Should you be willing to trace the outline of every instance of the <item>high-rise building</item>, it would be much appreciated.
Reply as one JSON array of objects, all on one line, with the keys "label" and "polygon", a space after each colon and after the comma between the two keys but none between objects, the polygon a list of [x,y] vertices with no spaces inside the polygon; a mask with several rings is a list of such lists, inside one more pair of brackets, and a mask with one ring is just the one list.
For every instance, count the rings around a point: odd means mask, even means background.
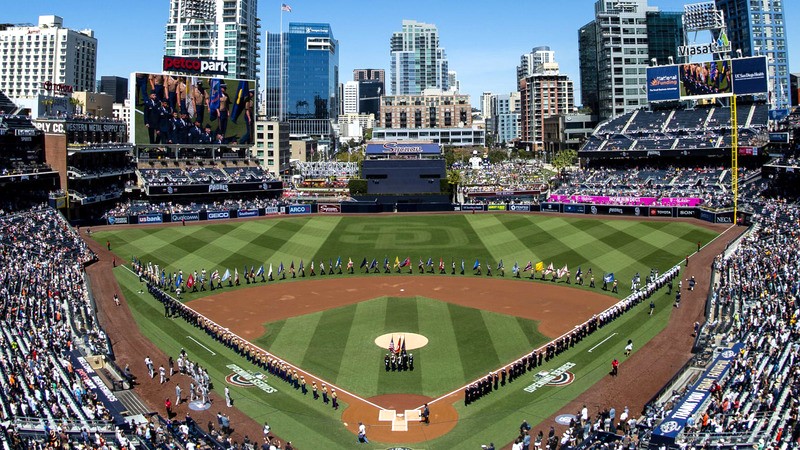
[{"label": "high-rise building", "polygon": [[379,117],[380,107],[380,97],[386,94],[385,87],[385,71],[382,69],[355,69],[353,72],[353,79],[359,83],[358,91],[359,97],[359,104],[358,109],[361,114],[374,114],[375,117]]},{"label": "high-rise building", "polygon": [[[332,131],[332,122],[336,120],[339,114],[339,47],[329,24],[317,23],[295,23],[291,22],[283,37],[283,51],[281,54],[281,38],[280,33],[268,33],[267,37],[266,116],[282,118],[289,123],[289,134],[299,134],[329,138]],[[282,67],[284,76],[280,77]]]},{"label": "high-rise building", "polygon": [[101,76],[100,83],[99,92],[105,93],[110,95],[114,98],[114,103],[123,103],[128,95],[128,78],[126,78],[115,76]]},{"label": "high-rise building", "polygon": [[228,77],[256,79],[259,66],[260,23],[257,14],[257,0],[170,0],[169,15],[166,26],[164,54],[168,56],[202,57],[228,61]]},{"label": "high-rise building", "polygon": [[521,103],[520,92],[516,91],[509,94],[502,94],[493,96],[493,108],[494,113],[491,121],[492,127],[492,131],[495,137],[495,142],[499,144],[508,144],[519,140],[520,136],[520,111]]},{"label": "high-rise building", "polygon": [[423,94],[415,95],[405,95],[385,96],[381,97],[381,115],[379,119],[379,127],[388,129],[457,128],[472,127],[471,107],[469,95],[450,92],[443,92],[437,89],[428,89]]},{"label": "high-rise building", "polygon": [[343,84],[342,99],[342,114],[359,114],[359,81],[348,81]]},{"label": "high-rise building", "polygon": [[542,150],[544,141],[544,119],[556,115],[572,112],[574,105],[574,89],[572,80],[566,75],[560,74],[557,62],[545,63],[542,71],[521,79],[518,86],[520,95],[520,141],[532,150]]},{"label": "high-rise building", "polygon": [[455,92],[459,92],[460,88],[460,83],[458,79],[458,76],[456,71],[448,71],[448,83],[449,89],[455,91]]},{"label": "high-rise building", "polygon": [[444,49],[440,47],[438,30],[435,25],[423,23],[411,20],[402,20],[402,31],[393,33],[390,41],[391,59],[390,82],[393,95],[417,95],[422,93],[425,89],[434,88],[445,91],[449,89],[448,63]]},{"label": "high-rise building", "polygon": [[542,72],[544,64],[555,62],[554,50],[553,52],[549,46],[537,46],[539,47],[534,47],[530,53],[523,54],[520,58],[520,64],[517,68],[517,81],[532,74]]},{"label": "high-rise building", "polygon": [[[616,1],[598,0],[595,4],[595,19],[579,29],[578,37],[582,103],[602,120],[629,112],[646,105],[646,71],[650,63],[651,38],[655,41],[652,49],[658,57],[677,55],[677,48],[679,32],[670,35],[677,24],[676,17],[658,12],[658,8],[648,5],[648,0],[622,0]],[[649,29],[648,24],[653,24],[653,30]],[[676,49],[669,48],[674,43]]]},{"label": "high-rise building", "polygon": [[771,95],[771,102],[774,108],[787,108],[791,103],[789,63],[786,23],[783,0],[716,0],[716,7],[723,11],[727,27],[728,36],[733,50],[741,50],[743,56],[766,56]]},{"label": "high-rise building", "polygon": [[97,41],[92,30],[88,29],[77,31],[63,27],[63,18],[53,15],[39,16],[38,26],[26,25],[0,25],[0,88],[10,98],[31,98],[41,95],[49,95],[79,91],[95,91],[97,52]]},{"label": "high-rise building", "polygon": [[354,69],[353,74],[353,80],[356,81],[377,80],[385,83],[385,71],[382,69]]},{"label": "high-rise building", "polygon": [[684,30],[683,25],[683,12],[652,11],[646,14],[648,45],[648,56],[651,62],[655,59],[657,65],[663,65],[670,64],[670,60],[675,63],[679,62],[678,55],[678,47],[684,44],[683,39]]},{"label": "high-rise building", "polygon": [[484,119],[488,121],[493,117],[494,113],[494,104],[493,100],[495,95],[491,92],[486,91],[481,94],[480,103],[481,113]]}]

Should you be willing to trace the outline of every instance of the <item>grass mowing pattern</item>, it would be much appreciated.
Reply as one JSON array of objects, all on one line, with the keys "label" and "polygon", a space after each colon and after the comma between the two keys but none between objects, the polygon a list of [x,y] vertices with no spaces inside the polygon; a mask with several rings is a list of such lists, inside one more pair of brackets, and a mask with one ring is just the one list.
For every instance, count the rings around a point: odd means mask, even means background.
[{"label": "grass mowing pattern", "polygon": [[[423,297],[382,297],[377,299],[266,324],[267,334],[256,340],[256,344],[344,388],[365,397],[391,393],[416,393],[434,397],[449,392],[546,342],[546,338],[538,333],[536,321],[450,304]],[[400,331],[422,334],[430,340],[426,347],[409,351],[414,355],[415,371],[386,372],[383,359],[388,349],[374,345],[374,338],[393,330],[397,331],[397,338],[401,337]]]}]

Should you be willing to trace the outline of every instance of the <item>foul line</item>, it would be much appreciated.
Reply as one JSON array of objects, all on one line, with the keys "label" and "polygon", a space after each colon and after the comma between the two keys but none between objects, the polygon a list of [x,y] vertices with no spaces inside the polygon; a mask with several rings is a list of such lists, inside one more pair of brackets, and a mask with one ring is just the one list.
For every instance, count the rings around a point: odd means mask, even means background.
[{"label": "foul line", "polygon": [[619,333],[615,332],[614,333],[610,335],[605,339],[600,342],[596,345],[587,351],[590,353],[595,349]]},{"label": "foul line", "polygon": [[193,341],[208,351],[213,355],[215,355],[217,354],[203,344],[191,336],[187,335],[186,337],[189,339]]},{"label": "foul line", "polygon": [[[313,374],[301,368],[290,363],[282,358],[278,358],[285,364],[301,373],[304,373],[311,378],[316,378],[319,382],[335,388],[340,392],[350,396],[355,399],[381,410],[387,409],[368,400],[354,394],[331,383],[324,380],[320,377]],[[265,350],[249,341],[226,329],[232,335],[251,345],[267,355],[277,356]],[[185,304],[182,305],[199,316],[222,328],[218,323],[201,314]],[[123,267],[131,273],[138,277],[136,273],[126,265],[124,263],[119,267]],[[211,351],[205,346],[189,336],[188,337],[208,350]],[[178,300],[165,292],[169,297],[177,301]]]}]

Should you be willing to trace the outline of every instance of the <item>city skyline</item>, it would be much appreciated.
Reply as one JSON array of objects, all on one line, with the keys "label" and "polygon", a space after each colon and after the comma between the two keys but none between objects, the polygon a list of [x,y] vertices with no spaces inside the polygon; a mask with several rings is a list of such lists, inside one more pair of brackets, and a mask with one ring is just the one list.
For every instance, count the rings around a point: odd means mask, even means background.
[{"label": "city skyline", "polygon": [[[293,11],[283,13],[284,31],[289,22],[314,22],[329,23],[340,44],[340,74],[351,74],[353,69],[369,67],[390,70],[390,36],[400,28],[404,19],[434,24],[438,28],[441,45],[447,53],[450,70],[457,71],[462,93],[470,94],[472,105],[477,106],[482,91],[505,94],[516,90],[516,68],[522,54],[529,53],[533,47],[548,46],[556,53],[561,71],[574,81],[579,93],[578,29],[593,19],[595,0],[575,0],[567,12],[558,4],[536,3],[528,27],[519,27],[519,5],[508,1],[485,2],[433,3],[413,0],[399,4],[370,4],[368,10],[363,3],[350,0],[332,3],[318,0],[272,1],[261,0],[257,3],[262,32],[278,33],[280,29],[281,3],[288,3]],[[55,14],[63,17],[65,27],[79,30],[87,28],[94,30],[98,43],[97,78],[104,75],[127,76],[134,71],[160,71],[164,47],[164,28],[169,12],[169,0],[149,0],[146,9],[134,4],[79,0],[68,4],[54,0],[33,0],[23,3],[14,3],[6,7],[1,23],[36,23],[39,15]],[[800,22],[800,2],[784,1],[788,40],[790,72],[800,72],[800,30],[791,25]],[[682,11],[684,4],[697,1],[650,0],[649,4],[666,11]],[[265,41],[262,33],[261,66],[258,70],[263,71]],[[355,19],[370,14],[368,21]],[[576,95],[576,105],[583,100]]]}]

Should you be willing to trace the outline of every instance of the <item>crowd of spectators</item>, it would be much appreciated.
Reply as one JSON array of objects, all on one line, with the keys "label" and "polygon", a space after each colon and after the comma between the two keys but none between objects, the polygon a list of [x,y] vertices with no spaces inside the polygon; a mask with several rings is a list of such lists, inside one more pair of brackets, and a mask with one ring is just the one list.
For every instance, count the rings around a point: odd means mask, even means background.
[{"label": "crowd of spectators", "polygon": [[536,161],[508,161],[506,162],[481,164],[478,169],[474,169],[467,163],[457,162],[452,165],[452,169],[459,171],[461,176],[460,189],[463,194],[484,192],[546,190],[548,173],[543,170],[542,162]]},{"label": "crowd of spectators", "polygon": [[0,333],[0,413],[3,419],[14,423],[29,422],[45,426],[53,432],[71,432],[113,423],[110,414],[93,388],[87,386],[69,362],[68,354],[79,349],[92,354],[109,354],[109,341],[96,321],[83,269],[95,256],[59,213],[49,208],[41,208],[0,217],[0,267],[5,268],[0,274],[0,318],[2,325]]},{"label": "crowd of spectators", "polygon": [[342,178],[347,179],[358,176],[358,163],[354,162],[339,162],[332,161],[328,162],[297,162],[297,168],[304,179]]},{"label": "crowd of spectators", "polygon": [[230,167],[208,165],[206,166],[194,166],[183,168],[178,167],[170,168],[141,168],[137,170],[142,180],[144,185],[154,186],[196,184],[234,183],[271,181],[275,179],[272,175],[260,166]]},{"label": "crowd of spectators", "polygon": [[278,206],[282,203],[275,199],[267,199],[253,198],[251,199],[228,199],[220,201],[206,202],[193,202],[183,203],[167,201],[157,203],[144,201],[128,201],[123,203],[119,203],[107,212],[104,217],[145,214],[152,213],[160,213],[165,214],[228,210],[234,209],[239,210],[250,210]]}]

